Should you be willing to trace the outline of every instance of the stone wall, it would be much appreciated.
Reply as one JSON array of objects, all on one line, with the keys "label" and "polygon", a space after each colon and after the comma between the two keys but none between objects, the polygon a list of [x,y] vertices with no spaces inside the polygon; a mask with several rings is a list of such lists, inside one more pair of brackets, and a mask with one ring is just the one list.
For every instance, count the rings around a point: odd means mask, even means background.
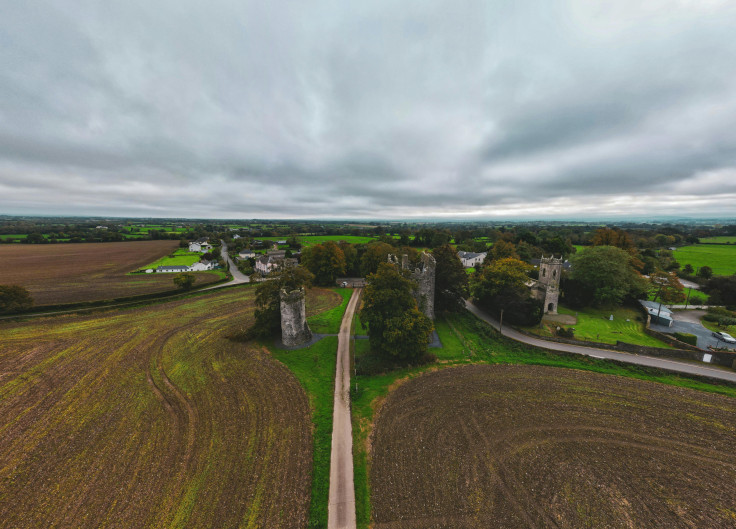
[{"label": "stone wall", "polygon": [[412,272],[411,276],[418,286],[415,295],[419,309],[429,318],[434,320],[435,281],[436,267],[436,263],[435,259],[432,255],[425,252],[421,257],[421,268],[417,268]]},{"label": "stone wall", "polygon": [[296,346],[310,341],[312,337],[311,331],[306,321],[305,296],[305,290],[302,288],[288,292],[284,289],[281,290],[280,295],[281,326],[282,332],[282,343],[287,346]]}]

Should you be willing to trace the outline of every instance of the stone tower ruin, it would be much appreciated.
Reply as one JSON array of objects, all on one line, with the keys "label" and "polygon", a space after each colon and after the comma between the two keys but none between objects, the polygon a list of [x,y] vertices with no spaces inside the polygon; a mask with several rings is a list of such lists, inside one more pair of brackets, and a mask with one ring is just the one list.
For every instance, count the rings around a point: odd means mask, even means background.
[{"label": "stone tower ruin", "polygon": [[539,276],[535,291],[535,298],[544,300],[544,313],[556,314],[558,305],[559,295],[559,288],[563,262],[563,258],[557,259],[554,256],[546,258],[542,256],[539,267]]},{"label": "stone tower ruin", "polygon": [[[411,279],[417,283],[417,287],[414,292],[414,296],[416,300],[419,310],[423,312],[428,318],[434,320],[435,281],[436,261],[434,257],[430,254],[423,252],[421,256],[421,262],[420,267],[414,269],[411,273]],[[404,254],[401,258],[401,269],[409,270],[409,262],[408,255]],[[389,254],[388,261],[398,266],[400,261],[397,256]]]},{"label": "stone tower ruin", "polygon": [[312,334],[310,329],[306,321],[305,298],[305,291],[303,287],[290,292],[283,288],[280,292],[280,305],[282,337],[282,343],[287,346],[295,346],[303,344],[311,340]]}]

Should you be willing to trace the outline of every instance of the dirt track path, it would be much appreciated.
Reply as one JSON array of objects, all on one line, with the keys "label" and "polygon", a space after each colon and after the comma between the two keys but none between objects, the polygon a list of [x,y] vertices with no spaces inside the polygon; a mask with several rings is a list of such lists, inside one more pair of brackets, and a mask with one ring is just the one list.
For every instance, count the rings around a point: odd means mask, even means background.
[{"label": "dirt track path", "polygon": [[352,320],[361,292],[359,288],[354,290],[343,318],[338,339],[338,345],[334,403],[329,496],[328,519],[328,529],[355,529],[356,523],[352,449],[352,434],[349,397],[350,379],[350,345]]}]

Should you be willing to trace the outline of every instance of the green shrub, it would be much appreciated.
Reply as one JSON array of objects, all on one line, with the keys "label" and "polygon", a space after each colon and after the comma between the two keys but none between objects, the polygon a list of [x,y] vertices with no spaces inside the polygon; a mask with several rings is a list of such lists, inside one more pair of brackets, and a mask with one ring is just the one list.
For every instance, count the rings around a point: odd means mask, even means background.
[{"label": "green shrub", "polygon": [[556,335],[561,338],[565,338],[572,339],[574,338],[574,329],[572,328],[568,328],[566,329],[562,327],[557,327],[556,331]]},{"label": "green shrub", "polygon": [[689,333],[675,332],[674,337],[678,340],[691,345],[696,346],[697,344],[697,336],[693,334]]},{"label": "green shrub", "polygon": [[717,322],[721,319],[718,315],[712,314],[705,314],[702,319],[706,321],[713,322]]},{"label": "green shrub", "polygon": [[[722,307],[713,306],[708,308],[707,311],[708,313],[729,318],[736,318],[736,312],[731,311],[726,308]],[[716,321],[714,320],[707,320],[710,321]]]}]

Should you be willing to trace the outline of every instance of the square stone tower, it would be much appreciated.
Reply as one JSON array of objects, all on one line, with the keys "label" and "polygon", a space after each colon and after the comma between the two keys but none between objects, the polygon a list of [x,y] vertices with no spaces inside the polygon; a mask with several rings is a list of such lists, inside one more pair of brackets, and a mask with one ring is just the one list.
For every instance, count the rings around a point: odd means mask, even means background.
[{"label": "square stone tower", "polygon": [[[544,313],[556,314],[558,305],[560,280],[563,263],[563,258],[557,259],[553,256],[548,258],[542,257],[540,263],[538,285],[539,290],[544,291]],[[540,300],[543,297],[539,296]]]}]

